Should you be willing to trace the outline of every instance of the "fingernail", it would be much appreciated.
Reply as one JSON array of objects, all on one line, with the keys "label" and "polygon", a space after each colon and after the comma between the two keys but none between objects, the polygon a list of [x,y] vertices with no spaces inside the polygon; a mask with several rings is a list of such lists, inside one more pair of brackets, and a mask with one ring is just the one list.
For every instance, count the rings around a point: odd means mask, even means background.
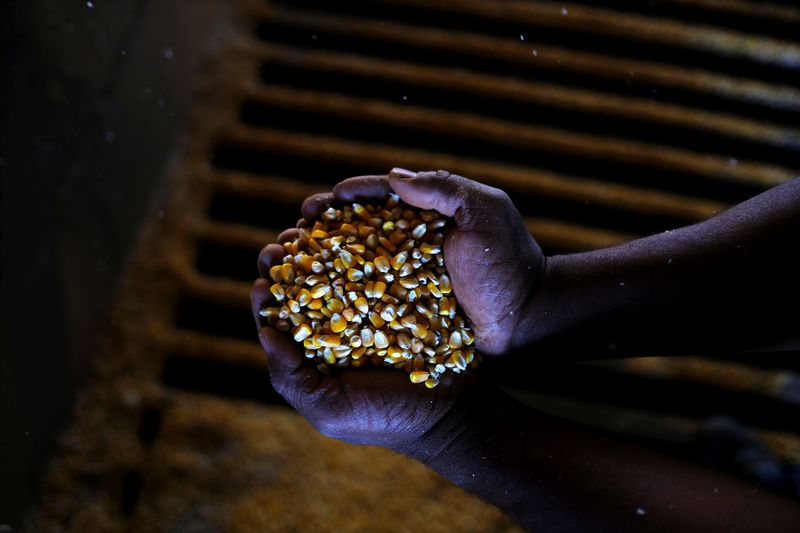
[{"label": "fingernail", "polygon": [[399,179],[410,179],[415,177],[417,173],[402,168],[396,167],[391,170],[391,174],[395,177]]}]

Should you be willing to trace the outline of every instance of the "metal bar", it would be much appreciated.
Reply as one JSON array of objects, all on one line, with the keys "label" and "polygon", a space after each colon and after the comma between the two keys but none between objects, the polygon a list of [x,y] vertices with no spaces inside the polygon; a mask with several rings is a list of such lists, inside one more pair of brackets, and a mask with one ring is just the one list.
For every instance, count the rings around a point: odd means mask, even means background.
[{"label": "metal bar", "polygon": [[251,342],[205,334],[181,329],[163,327],[149,329],[151,341],[166,353],[217,361],[233,364],[247,365],[262,368],[266,359],[266,355],[257,343],[255,331]]},{"label": "metal bar", "polygon": [[[619,360],[612,360],[588,362],[582,364],[650,378],[679,379],[726,389],[760,394],[781,401],[794,404],[800,404],[796,390],[800,390],[797,385],[800,381],[797,375],[789,371],[775,370],[765,370],[747,365],[699,357],[642,357]],[[786,387],[792,382],[796,387]],[[758,356],[753,355],[755,362]]]},{"label": "metal bar", "polygon": [[766,83],[757,80],[725,75],[705,70],[682,67],[678,65],[666,65],[650,61],[634,60],[559,47],[497,38],[478,33],[446,30],[387,21],[380,21],[329,14],[313,15],[260,5],[256,10],[264,18],[299,30],[318,31],[323,30],[348,36],[381,41],[411,48],[439,50],[510,63],[533,69],[541,67],[625,81],[633,80],[659,87],[671,87],[780,109],[800,110],[800,90],[791,86]]},{"label": "metal bar", "polygon": [[473,0],[465,0],[455,3],[445,0],[380,0],[381,2],[444,12],[475,15],[483,19],[509,21],[538,27],[559,28],[590,34],[686,48],[733,58],[792,69],[800,67],[800,47],[792,42],[722,29],[716,27],[662,18],[658,19],[646,16],[573,3],[531,2],[506,1],[500,2],[484,2]]},{"label": "metal bar", "polygon": [[333,137],[303,134],[268,128],[251,128],[234,123],[221,138],[259,149],[267,147],[321,159],[347,162],[358,161],[366,165],[387,169],[402,165],[420,169],[443,168],[462,175],[476,177],[490,184],[512,191],[522,191],[607,206],[631,212],[670,216],[693,221],[709,217],[724,209],[724,204],[691,198],[655,190],[567,176],[530,168],[496,163],[414,149],[407,149],[370,143],[357,143]]},{"label": "metal bar", "polygon": [[523,80],[445,67],[436,67],[349,54],[310,50],[271,43],[260,46],[260,58],[264,61],[293,66],[300,64],[305,68],[328,72],[334,75],[353,75],[390,80],[454,92],[468,93],[481,97],[490,96],[499,100],[516,101],[642,121],[710,132],[718,135],[781,148],[800,150],[800,130],[782,127],[774,124],[669,103],[534,81]]},{"label": "metal bar", "polygon": [[793,23],[800,22],[800,10],[790,7],[776,4],[757,1],[755,2],[740,0],[662,0],[658,3],[665,4],[674,4],[678,5],[718,11],[751,17],[768,18],[783,22],[789,22]]},{"label": "metal bar", "polygon": [[641,165],[704,176],[711,178],[763,187],[770,187],[791,179],[799,173],[779,166],[740,160],[733,166],[730,162],[730,157],[708,154],[607,136],[603,137],[539,126],[518,124],[469,113],[447,111],[407,104],[398,104],[276,85],[251,89],[248,96],[252,99],[268,105],[309,109],[314,112],[344,117],[358,116],[360,120],[367,120],[381,124],[422,130],[448,136],[468,136],[485,142],[528,149],[546,149],[553,152]]}]

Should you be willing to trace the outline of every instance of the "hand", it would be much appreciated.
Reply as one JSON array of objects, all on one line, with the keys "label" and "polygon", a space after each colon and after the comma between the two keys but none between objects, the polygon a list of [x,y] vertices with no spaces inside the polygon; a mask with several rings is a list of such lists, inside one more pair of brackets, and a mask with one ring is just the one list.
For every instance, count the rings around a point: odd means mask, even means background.
[{"label": "hand", "polygon": [[[332,375],[324,374],[305,361],[298,344],[287,335],[273,328],[264,326],[259,310],[270,304],[269,282],[263,278],[255,282],[251,295],[252,310],[259,328],[259,337],[263,348],[268,355],[268,363],[273,387],[322,434],[352,443],[384,446],[409,455],[424,447],[421,437],[432,429],[453,407],[463,391],[474,382],[474,375],[466,374],[443,377],[439,386],[431,389],[410,382],[407,373],[384,367],[337,368]],[[280,263],[283,253],[282,246],[272,244],[263,249],[259,262],[262,269]],[[292,238],[296,230],[289,230],[281,235],[281,242]]]},{"label": "hand", "polygon": [[543,273],[545,261],[541,249],[529,233],[519,213],[506,193],[498,189],[443,171],[415,173],[395,168],[388,176],[363,176],[348,179],[336,185],[333,192],[310,197],[303,205],[304,220],[313,220],[333,202],[382,202],[393,189],[404,202],[421,209],[433,209],[455,221],[445,234],[444,257],[457,300],[474,327],[476,348],[484,355],[499,355],[520,344],[525,332],[518,332],[523,323],[527,303]]}]

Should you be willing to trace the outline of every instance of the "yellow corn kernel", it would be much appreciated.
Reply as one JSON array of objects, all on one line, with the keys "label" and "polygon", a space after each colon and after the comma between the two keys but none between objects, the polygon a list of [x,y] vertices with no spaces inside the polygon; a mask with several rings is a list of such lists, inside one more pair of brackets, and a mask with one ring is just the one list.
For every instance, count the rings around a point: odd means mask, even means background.
[{"label": "yellow corn kernel", "polygon": [[403,357],[403,350],[397,346],[392,345],[388,347],[387,352],[388,357],[397,358]]},{"label": "yellow corn kernel", "polygon": [[373,311],[369,313],[368,317],[371,323],[377,328],[382,328],[385,324],[384,319],[377,313]]},{"label": "yellow corn kernel", "polygon": [[310,326],[306,323],[300,323],[292,332],[294,340],[298,342],[302,341],[311,335],[312,331]]},{"label": "yellow corn kernel", "polygon": [[337,299],[331,299],[327,302],[326,306],[331,312],[336,313],[341,313],[344,308],[344,303]]},{"label": "yellow corn kernel", "polygon": [[461,348],[463,344],[461,335],[459,331],[454,331],[450,333],[448,343],[451,349],[456,349]]},{"label": "yellow corn kernel", "polygon": [[346,273],[347,279],[354,282],[363,279],[364,275],[362,271],[353,268],[349,268]]},{"label": "yellow corn kernel", "polygon": [[438,385],[440,380],[432,378],[430,378],[425,381],[425,385],[428,389],[432,389]]},{"label": "yellow corn kernel", "polygon": [[297,301],[293,299],[289,299],[287,303],[287,305],[292,313],[300,313],[301,309],[300,305]]},{"label": "yellow corn kernel", "polygon": [[360,297],[355,300],[354,305],[359,312],[366,314],[369,312],[369,308],[367,300],[363,297]]},{"label": "yellow corn kernel", "polygon": [[330,285],[324,284],[318,284],[313,286],[311,290],[309,291],[312,298],[316,299],[323,298],[328,295],[331,291]]},{"label": "yellow corn kernel", "polygon": [[300,254],[295,257],[295,264],[302,272],[307,273],[312,271],[313,257],[306,254]]},{"label": "yellow corn kernel", "polygon": [[412,289],[418,287],[419,283],[417,279],[412,277],[401,277],[399,282],[401,286],[407,289]]},{"label": "yellow corn kernel", "polygon": [[422,339],[424,339],[428,333],[428,328],[426,324],[418,322],[410,327],[410,330],[415,337]]},{"label": "yellow corn kernel", "polygon": [[284,300],[286,296],[284,288],[277,282],[270,287],[270,291],[273,295],[276,300],[280,301]]},{"label": "yellow corn kernel", "polygon": [[363,346],[358,348],[354,348],[351,354],[351,358],[354,360],[357,360],[361,358],[366,352],[367,348]]},{"label": "yellow corn kernel", "polygon": [[350,268],[353,264],[354,260],[353,255],[349,252],[345,250],[340,250],[339,254],[339,258],[345,268]]},{"label": "yellow corn kernel", "polygon": [[313,275],[307,276],[305,280],[305,284],[311,286],[315,286],[320,283],[324,283],[328,281],[328,277],[323,274],[315,274]]},{"label": "yellow corn kernel", "polygon": [[417,240],[422,238],[425,234],[427,230],[427,227],[425,223],[422,223],[413,228],[411,232],[412,237]]},{"label": "yellow corn kernel", "polygon": [[438,245],[430,243],[422,243],[419,247],[420,251],[424,254],[428,254],[433,255],[441,252],[441,247]]},{"label": "yellow corn kernel", "polygon": [[404,264],[408,257],[408,252],[404,251],[397,254],[390,260],[390,264],[393,269],[397,270]]},{"label": "yellow corn kernel", "polygon": [[319,340],[319,344],[324,347],[328,347],[330,348],[341,345],[341,338],[337,335],[327,334],[325,335],[321,335]]},{"label": "yellow corn kernel", "polygon": [[447,295],[445,294],[450,294],[452,290],[452,286],[450,278],[445,274],[441,274],[439,281],[439,287],[438,287],[442,294]]},{"label": "yellow corn kernel", "polygon": [[355,316],[355,312],[352,308],[348,307],[342,311],[342,315],[347,321],[351,321],[353,320]]},{"label": "yellow corn kernel", "polygon": [[395,319],[397,315],[395,307],[392,305],[386,305],[382,311],[381,311],[380,315],[385,321],[390,322]]},{"label": "yellow corn kernel", "polygon": [[333,313],[330,320],[331,329],[334,333],[338,333],[344,330],[347,326],[347,322],[341,314],[337,313]]},{"label": "yellow corn kernel", "polygon": [[328,233],[320,229],[315,229],[310,234],[311,238],[316,239],[326,239],[328,235],[326,234]]},{"label": "yellow corn kernel", "polygon": [[437,298],[441,298],[442,294],[438,287],[432,282],[430,280],[426,285],[431,295]]},{"label": "yellow corn kernel", "polygon": [[289,318],[291,322],[294,326],[297,326],[307,321],[307,317],[304,315],[300,313],[292,313]]},{"label": "yellow corn kernel", "polygon": [[370,347],[374,345],[374,333],[368,328],[363,328],[360,332],[362,346],[366,347]]},{"label": "yellow corn kernel", "polygon": [[391,267],[389,258],[385,256],[377,256],[374,261],[375,266],[378,271],[384,273],[389,271]]},{"label": "yellow corn kernel", "polygon": [[374,285],[373,292],[373,298],[381,298],[384,294],[387,287],[386,283],[382,281],[376,281]]},{"label": "yellow corn kernel", "polygon": [[261,309],[259,312],[260,315],[267,318],[277,318],[280,313],[280,307],[267,307],[269,308]]},{"label": "yellow corn kernel", "polygon": [[361,220],[366,221],[370,220],[371,215],[365,207],[357,203],[353,203],[353,211]]},{"label": "yellow corn kernel", "polygon": [[368,225],[362,225],[358,227],[359,238],[364,239],[366,247],[369,248],[367,241],[370,236],[374,236],[376,229]]},{"label": "yellow corn kernel", "polygon": [[279,282],[282,281],[281,269],[281,265],[275,265],[270,268],[269,271],[270,278],[275,282]]},{"label": "yellow corn kernel", "polygon": [[381,349],[386,349],[389,345],[389,340],[386,334],[383,331],[377,330],[374,335],[374,344],[376,348]]},{"label": "yellow corn kernel", "polygon": [[429,372],[416,370],[410,373],[409,375],[411,382],[415,384],[425,382],[430,376]]},{"label": "yellow corn kernel", "polygon": [[296,299],[298,303],[302,306],[306,306],[313,299],[311,292],[307,289],[303,288],[298,291],[295,299]]},{"label": "yellow corn kernel", "polygon": [[287,263],[281,264],[281,276],[284,283],[288,284],[293,283],[294,279],[294,269],[292,265]]}]

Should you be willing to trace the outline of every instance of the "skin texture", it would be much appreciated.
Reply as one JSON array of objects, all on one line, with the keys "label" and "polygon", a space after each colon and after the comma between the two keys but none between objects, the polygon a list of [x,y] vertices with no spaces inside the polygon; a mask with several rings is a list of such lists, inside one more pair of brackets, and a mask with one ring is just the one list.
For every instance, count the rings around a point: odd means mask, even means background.
[{"label": "skin texture", "polygon": [[[312,196],[302,205],[301,227],[333,203],[381,201],[393,189],[409,204],[453,217],[456,224],[446,234],[444,253],[456,296],[475,327],[477,348],[484,354],[500,356],[515,348],[534,347],[526,356],[499,359],[512,373],[542,358],[652,353],[679,353],[797,346],[798,328],[773,304],[776,294],[795,302],[800,294],[796,273],[800,266],[790,253],[800,231],[800,180],[781,185],[704,223],[599,251],[546,258],[526,230],[517,210],[502,191],[442,171],[414,173],[397,169],[387,176],[364,176],[342,181],[331,193]],[[322,433],[353,443],[386,446],[423,462],[454,483],[495,504],[527,528],[543,531],[733,531],[800,531],[800,512],[794,503],[697,466],[670,459],[524,407],[505,395],[480,372],[469,372],[430,390],[410,383],[404,373],[382,368],[341,369],[329,377],[306,365],[296,342],[265,324],[257,311],[270,303],[267,279],[258,279],[252,291],[252,306],[275,389]],[[282,247],[271,243],[262,250],[258,265],[262,278],[283,255]],[[279,237],[280,242],[293,238],[298,230],[290,228]]]}]

